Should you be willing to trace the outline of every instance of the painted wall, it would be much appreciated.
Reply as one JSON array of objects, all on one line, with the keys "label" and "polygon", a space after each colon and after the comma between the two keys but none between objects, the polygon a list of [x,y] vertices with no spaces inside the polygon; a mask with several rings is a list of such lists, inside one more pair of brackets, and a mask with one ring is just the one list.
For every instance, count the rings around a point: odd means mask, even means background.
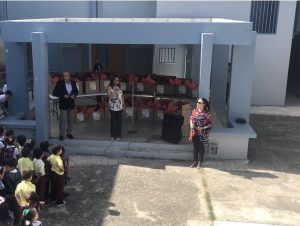
[{"label": "painted wall", "polygon": [[[99,15],[99,17],[103,17],[107,18],[112,17],[116,17],[137,18],[148,18],[155,17],[156,13],[156,2],[154,1],[104,1],[98,3],[99,11],[98,9]],[[102,13],[101,10],[101,6],[102,8]]]},{"label": "painted wall", "polygon": [[87,17],[91,17],[92,4],[88,1],[30,1],[7,1],[7,11],[8,19],[18,19],[25,18],[23,19],[45,18],[68,17],[77,17],[82,18]]},{"label": "painted wall", "polygon": [[[154,52],[153,73],[154,73],[162,75],[166,75],[175,76],[179,78],[183,78],[185,74],[185,59],[186,51],[187,47],[184,45],[155,45]],[[175,60],[174,64],[163,64],[159,63],[159,49],[162,48],[175,48]]]},{"label": "painted wall", "polygon": [[[252,105],[284,105],[285,102],[286,86],[288,71],[290,51],[295,12],[296,2],[287,2],[281,1],[279,9],[278,26],[276,35],[258,35],[256,45],[255,72],[252,89]],[[249,22],[251,5],[251,1],[233,2],[216,2],[218,1],[206,2],[202,1],[196,2],[178,2],[167,1],[163,2],[157,2],[157,17],[221,17],[230,19],[245,20]]]},{"label": "painted wall", "polygon": [[252,90],[252,104],[257,105],[285,105],[286,88],[290,55],[291,44],[292,40],[294,19],[295,15],[296,2],[289,2],[281,1],[280,4],[277,31],[277,35],[257,35],[256,47],[255,68],[254,78]]}]

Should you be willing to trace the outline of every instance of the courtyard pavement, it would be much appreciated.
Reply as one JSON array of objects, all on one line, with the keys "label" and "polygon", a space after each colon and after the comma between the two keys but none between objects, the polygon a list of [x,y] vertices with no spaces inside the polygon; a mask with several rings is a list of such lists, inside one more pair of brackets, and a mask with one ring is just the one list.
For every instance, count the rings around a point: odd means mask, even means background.
[{"label": "courtyard pavement", "polygon": [[249,163],[240,161],[209,161],[204,168],[200,170],[187,168],[189,162],[144,159],[114,158],[72,155],[71,162],[70,180],[67,190],[70,194],[65,207],[48,206],[41,210],[41,218],[44,225],[53,225],[57,226],[68,225],[139,226],[155,225],[160,226],[210,226],[243,226],[266,225],[299,226],[300,218],[300,117],[259,114],[261,115],[252,115],[250,123],[258,135],[257,139],[249,141]]}]

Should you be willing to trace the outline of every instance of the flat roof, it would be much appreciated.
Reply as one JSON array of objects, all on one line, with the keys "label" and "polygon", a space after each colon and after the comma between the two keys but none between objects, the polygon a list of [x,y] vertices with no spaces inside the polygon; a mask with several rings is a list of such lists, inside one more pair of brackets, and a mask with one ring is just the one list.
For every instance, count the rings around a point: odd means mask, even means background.
[{"label": "flat roof", "polygon": [[42,18],[40,19],[31,19],[11,20],[7,20],[4,22],[58,22],[56,23],[63,22],[86,22],[111,23],[113,22],[118,23],[129,23],[127,22],[134,23],[249,23],[251,22],[227,19],[221,18]]},{"label": "flat roof", "polygon": [[32,42],[32,33],[37,32],[43,32],[47,43],[84,43],[107,44],[201,44],[202,33],[213,33],[213,44],[244,45],[250,45],[252,38],[252,23],[250,22],[226,19],[222,18],[44,18],[40,19],[9,20],[0,22],[1,34],[0,38],[5,42]]}]

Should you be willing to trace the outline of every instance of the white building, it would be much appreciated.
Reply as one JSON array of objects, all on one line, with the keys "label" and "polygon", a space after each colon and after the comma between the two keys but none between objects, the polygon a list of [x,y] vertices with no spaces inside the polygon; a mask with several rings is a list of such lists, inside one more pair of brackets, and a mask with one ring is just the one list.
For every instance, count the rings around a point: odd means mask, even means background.
[{"label": "white building", "polygon": [[[0,13],[3,20],[11,20],[46,18],[223,18],[227,20],[234,20],[220,28],[214,25],[205,25],[198,28],[203,32],[225,35],[225,37],[215,36],[211,64],[211,72],[210,97],[213,102],[217,104],[220,111],[227,111],[227,118],[236,131],[226,132],[215,131],[211,138],[225,150],[223,158],[247,158],[248,139],[255,136],[249,125],[245,128],[232,124],[237,117],[249,118],[250,98],[252,105],[284,105],[287,89],[287,84],[292,41],[294,30],[295,19],[297,2],[273,1],[261,2],[243,1],[239,2],[207,1],[98,1],[76,2],[18,2],[2,1]],[[49,71],[60,71],[64,69],[72,71],[82,71],[90,69],[95,61],[95,56],[101,59],[102,63],[111,69],[128,72],[133,71],[142,73],[147,70],[159,74],[171,74],[180,77],[190,77],[199,82],[199,71],[200,53],[204,48],[194,42],[188,40],[187,36],[194,35],[193,32],[186,34],[182,28],[181,33],[176,33],[177,37],[172,36],[162,38],[158,37],[155,41],[144,41],[151,40],[151,32],[140,34],[148,37],[129,38],[123,42],[117,37],[112,37],[110,42],[100,38],[90,44],[85,40],[78,40],[78,45],[70,34],[61,29],[57,29],[65,39],[51,39],[60,41],[50,41],[48,47]],[[9,44],[12,42],[29,42],[28,37],[13,37],[28,32],[45,32],[46,38],[50,28],[37,21],[24,21],[24,29],[15,33],[13,28],[9,33],[7,28],[13,24],[3,23],[2,32],[2,38],[8,43],[5,48],[9,51],[19,51]],[[158,63],[160,48],[175,48],[175,63],[167,66]],[[14,74],[23,73],[27,65],[20,69],[13,69],[7,79],[15,88],[14,93],[22,95],[25,87],[15,83],[16,78]],[[227,73],[229,63],[233,65],[233,73],[249,75],[248,80],[239,79],[231,82],[235,86],[228,89],[229,78]],[[106,65],[111,51],[120,52],[128,57],[120,60],[120,64]],[[258,33],[256,37],[256,47],[250,43],[249,33],[243,34],[242,29],[248,32],[246,22],[253,21],[253,29]],[[12,102],[12,106],[15,111],[23,112],[29,106],[25,99]],[[150,44],[154,46],[140,46],[140,48],[129,48],[111,49],[109,44]],[[256,54],[252,63],[251,52],[247,57],[248,49],[242,56],[238,45],[252,45]],[[235,24],[242,27],[236,37],[232,37],[225,32]],[[237,64],[234,62],[239,56],[246,57]],[[30,48],[27,48],[29,58],[31,57]],[[199,35],[199,44],[204,40]],[[14,23],[18,27],[23,21]],[[98,35],[103,33],[95,31],[94,35]],[[6,60],[15,59],[8,56]],[[8,66],[13,62],[5,62]],[[170,25],[175,22],[170,19]],[[152,33],[157,35],[157,29]],[[233,136],[228,140],[228,134]],[[202,69],[207,73],[208,68]],[[227,75],[222,77],[218,76],[220,74]],[[77,44],[63,44],[68,42]],[[240,90],[233,91],[240,86]],[[246,66],[245,61],[251,66]],[[125,29],[124,34],[129,33]],[[229,95],[234,93],[236,97]],[[237,31],[235,27],[232,31]],[[137,60],[139,64],[134,64]]]}]

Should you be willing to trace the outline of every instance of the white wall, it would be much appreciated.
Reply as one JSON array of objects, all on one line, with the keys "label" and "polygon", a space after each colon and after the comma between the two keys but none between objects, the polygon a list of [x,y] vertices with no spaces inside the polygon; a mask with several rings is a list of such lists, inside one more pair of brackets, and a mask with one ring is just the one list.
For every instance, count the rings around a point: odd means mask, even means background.
[{"label": "white wall", "polygon": [[45,18],[68,17],[79,17],[77,18],[91,17],[92,10],[92,6],[91,2],[87,1],[29,1],[7,1],[8,19],[26,19]]},{"label": "white wall", "polygon": [[[291,43],[293,30],[296,4],[296,1],[290,2],[281,1],[279,9],[278,26],[276,35],[257,35],[256,50],[256,56],[254,65],[255,69],[254,79],[252,89],[252,105],[284,105],[285,101],[286,87],[290,54]],[[174,2],[157,2],[157,17],[218,17],[249,21],[251,6],[251,1],[233,2],[219,2],[215,1],[207,2],[202,1],[194,2]]]},{"label": "white wall", "polygon": [[287,82],[290,53],[293,31],[294,20],[295,14],[296,2],[289,2],[281,1],[279,8],[279,15],[276,35],[257,35],[254,79],[252,90],[252,104],[257,105],[285,105],[286,86]]},{"label": "white wall", "polygon": [[99,7],[102,7],[102,17],[106,18],[115,17],[137,18],[142,18],[155,17],[156,13],[156,2],[154,1],[104,1],[99,3]]},{"label": "white wall", "polygon": [[[161,75],[166,75],[175,76],[179,78],[183,78],[185,74],[185,60],[186,46],[184,45],[155,45],[154,52],[154,54],[153,73]],[[159,61],[159,48],[175,48],[175,60],[174,64],[160,64]]]}]

